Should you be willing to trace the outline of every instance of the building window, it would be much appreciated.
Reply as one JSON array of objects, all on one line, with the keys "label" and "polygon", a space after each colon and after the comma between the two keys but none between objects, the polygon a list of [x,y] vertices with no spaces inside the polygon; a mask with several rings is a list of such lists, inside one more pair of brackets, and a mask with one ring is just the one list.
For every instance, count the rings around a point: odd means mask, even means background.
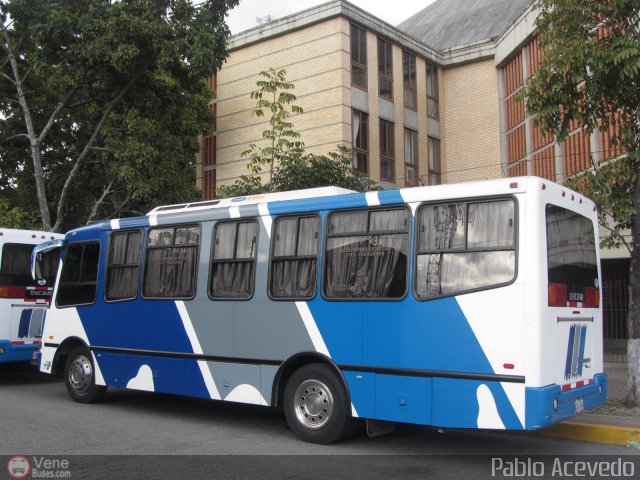
[{"label": "building window", "polygon": [[257,224],[255,220],[242,220],[244,221],[220,222],[216,224],[214,234],[213,255],[209,285],[209,295],[213,298],[236,299],[248,299],[252,297],[254,290],[255,268],[257,249]]},{"label": "building window", "polygon": [[378,62],[379,84],[379,96],[386,99],[393,101],[393,73],[392,50],[392,44],[378,37]]},{"label": "building window", "polygon": [[351,24],[351,81],[352,85],[367,90],[367,54],[366,41],[367,31],[353,24]]},{"label": "building window", "polygon": [[405,174],[405,186],[417,186],[419,177],[418,170],[418,133],[413,130],[405,128],[404,139]]},{"label": "building window", "polygon": [[395,181],[395,153],[394,130],[394,124],[384,120],[380,120],[380,145],[381,167],[381,179],[393,182]]},{"label": "building window", "polygon": [[440,144],[440,140],[432,137],[428,137],[428,154],[429,172],[428,185],[436,185],[441,184],[441,163]]},{"label": "building window", "polygon": [[91,304],[95,302],[99,260],[100,252],[100,246],[97,242],[87,243],[73,244],[68,247],[63,263],[63,268],[62,272],[56,300],[56,306],[61,307],[76,305]]},{"label": "building window", "polygon": [[354,109],[352,112],[352,133],[353,155],[353,168],[358,171],[364,173],[368,173],[368,153],[369,149],[368,138],[368,114]]},{"label": "building window", "polygon": [[417,110],[417,94],[416,71],[416,56],[405,51],[403,51],[403,74],[404,96],[404,107],[415,111]]},{"label": "building window", "polygon": [[148,235],[144,278],[143,285],[143,296],[149,298],[191,298],[195,295],[198,249],[200,238],[200,228],[196,226],[184,226],[180,227],[169,227],[150,229]]},{"label": "building window", "polygon": [[516,259],[515,250],[515,205],[513,200],[500,200],[490,202],[458,203],[435,205],[426,205],[420,208],[418,215],[419,219],[415,291],[417,297],[424,300],[503,285],[512,281],[515,276]]},{"label": "building window", "polygon": [[438,77],[438,70],[437,66],[427,63],[426,66],[427,96],[427,112],[429,117],[438,120],[439,118],[439,100]]},{"label": "building window", "polygon": [[142,235],[141,231],[135,230],[133,231],[124,231],[112,233],[110,238],[109,253],[107,261],[107,274],[105,298],[110,301],[124,300],[136,298],[140,265],[140,259]]},{"label": "building window", "polygon": [[402,208],[380,210],[367,210],[333,213],[329,215],[325,258],[324,291],[326,297],[340,299],[399,299],[405,295],[407,282],[407,263],[409,220],[408,210]]},{"label": "building window", "polygon": [[272,297],[291,299],[308,299],[314,297],[316,293],[317,264],[320,220],[318,216],[303,216],[301,217],[281,217],[276,219],[274,227],[271,268],[270,273],[270,293]]}]

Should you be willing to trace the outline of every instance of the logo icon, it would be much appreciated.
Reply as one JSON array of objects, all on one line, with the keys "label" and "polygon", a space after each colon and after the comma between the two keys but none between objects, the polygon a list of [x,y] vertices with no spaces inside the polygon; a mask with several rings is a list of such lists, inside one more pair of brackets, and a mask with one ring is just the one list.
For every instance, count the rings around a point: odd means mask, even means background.
[{"label": "logo icon", "polygon": [[26,478],[30,472],[31,468],[30,464],[27,458],[23,456],[14,456],[9,459],[7,466],[8,474],[13,478],[20,479]]}]

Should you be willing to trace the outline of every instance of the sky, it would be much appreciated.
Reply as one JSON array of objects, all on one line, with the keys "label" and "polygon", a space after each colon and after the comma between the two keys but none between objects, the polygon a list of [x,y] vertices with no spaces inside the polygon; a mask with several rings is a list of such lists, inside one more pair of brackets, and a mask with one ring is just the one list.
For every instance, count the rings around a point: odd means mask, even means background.
[{"label": "sky", "polygon": [[[233,35],[258,25],[257,18],[269,15],[276,18],[280,18],[326,2],[329,0],[240,0],[239,6],[230,11],[227,21]],[[436,0],[349,0],[350,2],[392,25],[396,25]]]}]

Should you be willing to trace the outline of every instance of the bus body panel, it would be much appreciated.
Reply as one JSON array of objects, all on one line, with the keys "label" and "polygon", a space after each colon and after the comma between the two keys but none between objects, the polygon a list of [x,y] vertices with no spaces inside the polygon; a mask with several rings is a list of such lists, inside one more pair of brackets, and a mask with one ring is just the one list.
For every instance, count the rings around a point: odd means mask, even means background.
[{"label": "bus body panel", "polygon": [[[101,246],[96,301],[91,305],[59,308],[54,304],[48,314],[41,360],[41,371],[51,372],[57,347],[70,337],[79,338],[93,350],[98,384],[271,406],[280,366],[300,353],[335,363],[346,381],[354,417],[461,428],[536,429],[576,414],[579,398],[586,409],[605,402],[606,376],[602,374],[602,341],[594,338],[603,325],[599,308],[593,312],[592,329],[573,328],[585,341],[575,341],[578,359],[592,358],[592,366],[583,369],[578,380],[592,383],[562,391],[571,326],[548,316],[547,299],[545,227],[539,225],[542,202],[555,201],[560,187],[538,178],[503,181],[470,183],[461,187],[443,186],[256,204],[244,204],[261,198],[243,198],[225,208],[161,214],[155,211],[145,218],[120,220],[76,230],[67,235],[68,245],[97,240]],[[497,196],[513,199],[517,207],[516,277],[508,285],[426,301],[418,300],[409,286],[406,297],[397,301],[340,301],[324,299],[321,277],[327,238],[325,228],[320,230],[316,296],[308,301],[279,301],[268,298],[268,287],[272,224],[277,215],[316,213],[325,223],[330,210],[406,204],[412,214],[412,230],[419,206],[425,202]],[[109,233],[129,228],[140,228],[145,239],[149,227],[181,225],[200,225],[196,295],[192,300],[144,299],[139,286],[135,300],[106,302],[103,296]],[[247,301],[213,300],[207,295],[213,230],[218,221],[250,217],[258,220],[257,255],[253,296]],[[411,233],[407,278],[413,278],[415,247]],[[583,198],[580,210],[593,218],[592,204]]]},{"label": "bus body panel", "polygon": [[33,360],[40,344],[44,318],[51,293],[51,286],[39,286],[30,278],[28,254],[31,249],[43,241],[63,237],[63,235],[47,232],[1,228],[0,233],[0,363],[29,362]]}]

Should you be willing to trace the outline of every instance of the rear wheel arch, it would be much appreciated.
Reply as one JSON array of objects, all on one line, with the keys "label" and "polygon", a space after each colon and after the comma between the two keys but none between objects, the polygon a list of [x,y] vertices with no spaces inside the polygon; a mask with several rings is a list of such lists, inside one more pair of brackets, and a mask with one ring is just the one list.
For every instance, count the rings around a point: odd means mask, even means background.
[{"label": "rear wheel arch", "polygon": [[275,407],[282,407],[285,387],[290,377],[297,370],[306,365],[317,363],[324,364],[329,367],[340,380],[344,388],[349,404],[351,404],[351,399],[348,385],[342,372],[332,359],[318,352],[301,352],[290,357],[281,364],[274,378],[271,399],[271,405]]}]

